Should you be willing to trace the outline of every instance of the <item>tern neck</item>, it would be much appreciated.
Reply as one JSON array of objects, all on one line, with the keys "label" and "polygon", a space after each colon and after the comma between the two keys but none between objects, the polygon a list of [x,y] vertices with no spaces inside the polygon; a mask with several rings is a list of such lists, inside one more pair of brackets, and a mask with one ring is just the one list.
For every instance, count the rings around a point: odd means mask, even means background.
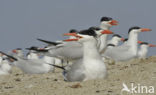
[{"label": "tern neck", "polygon": [[1,63],[3,59],[4,58],[0,57],[0,65]]},{"label": "tern neck", "polygon": [[109,35],[106,34],[104,34],[100,36],[98,40],[98,48],[100,53],[104,50],[107,44],[107,36]]},{"label": "tern neck", "polygon": [[[104,50],[106,46],[107,40],[107,36],[109,35],[106,34],[104,34],[100,36],[98,40],[98,48],[100,53],[102,53]],[[100,26],[101,29],[106,30],[110,30],[111,27],[110,27],[106,25],[101,23]]]},{"label": "tern neck", "polygon": [[84,60],[97,59],[101,58],[99,53],[97,49],[97,42],[94,38],[93,40],[87,41],[83,43],[83,47],[84,51],[83,49],[84,53],[83,58]]},{"label": "tern neck", "polygon": [[146,55],[148,51],[148,46],[140,46],[140,48],[139,52],[141,52],[141,53]]},{"label": "tern neck", "polygon": [[112,44],[116,46],[119,44],[119,40],[113,37],[110,41],[109,44]]},{"label": "tern neck", "polygon": [[137,45],[138,37],[138,33],[131,32],[129,35],[129,37],[127,43],[132,47],[130,48],[133,52],[137,53]]},{"label": "tern neck", "polygon": [[100,28],[104,30],[110,30],[111,27],[104,24],[100,24]]}]

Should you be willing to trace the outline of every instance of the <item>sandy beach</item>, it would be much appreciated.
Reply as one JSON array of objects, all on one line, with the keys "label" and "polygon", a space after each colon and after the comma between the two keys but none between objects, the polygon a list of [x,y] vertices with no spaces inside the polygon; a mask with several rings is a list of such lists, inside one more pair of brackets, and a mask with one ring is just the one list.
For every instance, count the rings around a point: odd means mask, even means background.
[{"label": "sandy beach", "polygon": [[[132,83],[136,85],[141,84],[139,85],[146,86],[151,86],[156,87],[156,56],[152,56],[145,60],[135,59],[131,60],[127,62],[119,62],[115,64],[107,64],[108,73],[108,77],[106,79],[88,80],[90,81],[80,82],[65,82],[63,79],[62,74],[62,70],[58,69],[55,70],[55,73],[51,72],[46,74],[34,74],[36,75],[23,74],[23,72],[17,68],[15,66],[12,70],[12,72],[10,75],[0,76],[0,95],[121,95],[121,90],[122,90],[123,86],[122,84],[124,83],[129,87],[130,87]],[[140,94],[134,94],[126,92],[122,93],[124,95],[156,95],[156,94],[148,94],[144,93]]]}]

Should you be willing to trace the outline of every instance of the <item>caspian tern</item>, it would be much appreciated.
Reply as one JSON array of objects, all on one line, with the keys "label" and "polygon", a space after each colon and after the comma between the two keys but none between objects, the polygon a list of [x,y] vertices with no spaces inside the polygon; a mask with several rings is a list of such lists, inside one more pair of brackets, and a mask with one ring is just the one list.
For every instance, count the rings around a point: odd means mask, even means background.
[{"label": "caspian tern", "polygon": [[[118,22],[117,21],[112,19],[113,18],[107,17],[102,17],[101,19],[100,28],[104,30],[110,30],[111,27],[115,25],[118,25]],[[102,53],[103,53],[107,45],[107,36],[109,35],[106,34],[101,36],[100,37],[98,43],[99,52]]]},{"label": "caspian tern", "polygon": [[[55,48],[53,45],[52,48],[48,47],[48,52],[44,52],[45,54],[49,56],[58,58],[68,60],[68,61],[71,60],[77,60],[82,58],[83,54],[82,44],[81,44],[78,42],[64,42],[60,44],[59,42],[56,46],[55,44]],[[92,27],[88,29],[91,30],[92,30],[96,32],[98,36],[99,35],[100,37],[102,31],[103,32],[106,34],[111,34],[112,32],[108,30],[101,30],[100,28]],[[50,41],[40,40],[41,41],[48,43],[50,43]],[[84,32],[89,30],[82,30],[84,31],[80,31],[79,33]],[[65,35],[68,34],[67,32]]]},{"label": "caspian tern", "polygon": [[17,66],[19,68],[24,72],[30,74],[40,74],[50,72],[52,70],[52,66],[47,63],[46,64],[43,60],[35,59],[37,60],[34,59],[30,60],[19,57],[17,55],[11,56],[3,52],[1,52],[9,58],[12,59],[13,63],[13,65]]},{"label": "caspian tern", "polygon": [[[77,34],[76,33],[66,34],[67,35],[74,36],[77,38],[73,39],[68,39],[64,41],[77,41],[83,45],[83,57],[82,59],[77,61],[74,63],[63,72],[64,77],[66,81],[72,81],[70,82],[77,81],[84,81],[93,79],[104,78],[106,77],[107,73],[106,67],[101,57],[101,56],[98,51],[97,46],[97,38],[96,40],[97,35],[95,31],[91,30],[88,29],[88,30],[82,32]],[[103,33],[105,32],[100,32]]]},{"label": "caspian tern", "polygon": [[1,52],[0,54],[0,75],[7,75],[11,72],[11,68],[12,68],[8,60],[4,58],[4,56]]},{"label": "caspian tern", "polygon": [[138,51],[138,58],[144,59],[147,58],[148,48],[151,47],[156,47],[156,45],[150,44],[147,43],[147,42],[144,42],[140,43],[140,49]]},{"label": "caspian tern", "polygon": [[115,60],[116,61],[126,61],[133,58],[137,56],[137,50],[138,46],[137,48],[138,37],[138,33],[140,32],[151,31],[151,29],[146,28],[142,28],[135,26],[136,27],[132,27],[130,28],[128,34],[129,32],[129,37],[127,41],[127,42],[120,46],[115,47],[111,49],[107,50],[108,51],[104,53],[104,55],[109,57]]},{"label": "caspian tern", "polygon": [[[46,55],[53,57],[59,58],[65,60],[71,61],[80,59],[81,57],[82,59],[83,52],[82,45],[80,43],[76,42],[67,42],[59,41],[59,43],[57,42],[53,42],[40,39],[37,40],[53,45],[52,44],[56,46],[54,47],[52,47],[51,50],[49,50],[50,53]],[[101,29],[99,28],[94,28],[95,31],[101,33],[99,32],[103,30],[107,30],[113,25],[117,25],[118,22],[109,17],[102,17],[101,20],[101,26],[100,24]],[[107,35],[108,34],[104,34],[104,35],[101,35],[104,37],[98,39],[98,46],[100,50],[99,51],[104,49],[106,43],[105,43],[107,38]],[[93,29],[92,27],[91,29]],[[106,36],[104,36],[105,35],[106,35]]]}]

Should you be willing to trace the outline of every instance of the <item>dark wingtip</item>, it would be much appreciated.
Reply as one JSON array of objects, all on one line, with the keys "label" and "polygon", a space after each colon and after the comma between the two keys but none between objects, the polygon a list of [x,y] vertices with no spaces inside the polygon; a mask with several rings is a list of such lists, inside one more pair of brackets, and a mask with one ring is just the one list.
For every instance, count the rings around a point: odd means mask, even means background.
[{"label": "dark wingtip", "polygon": [[14,59],[12,60],[18,61],[18,59],[12,56],[5,53],[1,51],[0,52],[1,53],[8,57],[9,58]]},{"label": "dark wingtip", "polygon": [[65,68],[57,65],[52,64],[48,64],[53,66],[59,68],[63,70],[65,70]]},{"label": "dark wingtip", "polygon": [[29,48],[24,48],[27,50],[37,50],[38,48],[39,47],[33,46]]},{"label": "dark wingtip", "polygon": [[55,46],[59,44],[60,44],[60,43],[49,41],[38,38],[36,39],[38,40],[45,43],[55,45]]}]

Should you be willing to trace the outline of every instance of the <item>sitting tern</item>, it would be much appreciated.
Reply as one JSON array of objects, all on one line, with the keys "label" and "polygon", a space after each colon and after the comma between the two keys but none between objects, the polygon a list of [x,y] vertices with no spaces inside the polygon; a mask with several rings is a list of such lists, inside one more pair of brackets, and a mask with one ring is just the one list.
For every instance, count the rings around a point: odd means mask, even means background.
[{"label": "sitting tern", "polygon": [[145,28],[141,28],[137,26],[133,27],[132,26],[129,30],[128,35],[129,33],[129,37],[127,41],[127,42],[120,46],[115,47],[111,49],[107,50],[108,51],[104,53],[104,55],[109,57],[115,60],[116,61],[126,61],[133,58],[137,56],[137,50],[138,46],[137,48],[138,37],[138,33],[141,32],[151,31],[151,29]]},{"label": "sitting tern", "polygon": [[2,53],[9,58],[12,59],[13,63],[13,65],[14,65],[21,69],[24,73],[33,74],[40,74],[50,72],[52,70],[52,66],[47,63],[46,64],[43,60],[35,59],[28,59],[19,57],[16,55],[12,56],[7,54],[3,52],[0,53]]},{"label": "sitting tern", "polygon": [[[77,38],[73,39],[68,39],[64,41],[77,41],[81,44],[83,45],[83,58],[77,61],[70,66],[66,69],[64,69],[63,75],[65,80],[68,81],[72,81],[70,82],[77,81],[83,81],[90,80],[94,79],[105,78],[107,74],[106,66],[105,65],[97,48],[97,39],[96,39],[98,35],[97,35],[95,31],[91,30],[88,29],[88,30],[81,32],[77,34],[75,33],[67,34],[65,35],[74,36]],[[102,34],[106,33],[103,30]]]},{"label": "sitting tern", "polygon": [[11,65],[10,63],[2,53],[0,53],[0,75],[8,75],[11,71],[12,66]]},{"label": "sitting tern", "polygon": [[140,49],[138,51],[138,58],[144,59],[147,58],[148,48],[151,47],[156,47],[156,45],[150,44],[149,44],[146,42],[141,42],[140,45]]}]

